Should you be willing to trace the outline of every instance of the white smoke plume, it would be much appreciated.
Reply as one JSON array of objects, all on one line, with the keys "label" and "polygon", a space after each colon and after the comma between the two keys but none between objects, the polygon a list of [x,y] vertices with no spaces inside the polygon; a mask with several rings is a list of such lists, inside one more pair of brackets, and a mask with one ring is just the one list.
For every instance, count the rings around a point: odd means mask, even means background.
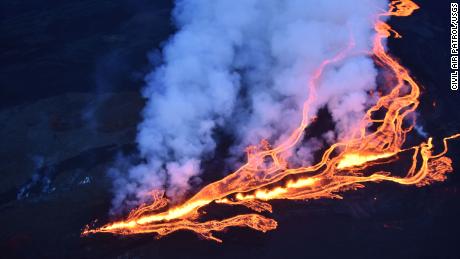
[{"label": "white smoke plume", "polygon": [[[375,34],[373,27],[378,14],[387,8],[387,0],[195,0],[177,0],[173,15],[177,31],[167,42],[162,51],[164,63],[146,77],[147,84],[143,92],[147,101],[137,139],[140,152],[145,162],[129,169],[127,176],[116,178],[114,208],[120,207],[128,201],[143,202],[153,189],[164,189],[169,197],[179,199],[188,191],[190,179],[200,174],[203,159],[212,159],[217,144],[213,133],[219,128],[232,135],[236,139],[231,153],[239,157],[247,145],[256,144],[263,138],[275,144],[291,133],[300,123],[302,105],[308,95],[308,83],[321,62],[333,57],[354,43],[350,53],[365,53],[371,51],[372,39]],[[336,134],[339,138],[347,135],[361,117],[372,100],[366,92],[375,88],[377,71],[370,56],[356,55],[327,68],[322,77],[317,92],[319,96],[311,110],[313,114],[321,107],[327,106],[336,124]],[[309,145],[304,145],[297,153],[307,159],[311,157]],[[325,137],[329,143],[335,134],[329,132]]]}]

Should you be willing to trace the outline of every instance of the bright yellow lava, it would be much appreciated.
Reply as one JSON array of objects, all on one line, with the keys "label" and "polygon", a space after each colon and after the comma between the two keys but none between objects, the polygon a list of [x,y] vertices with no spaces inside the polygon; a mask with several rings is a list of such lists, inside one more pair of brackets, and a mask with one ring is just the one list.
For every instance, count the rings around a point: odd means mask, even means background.
[{"label": "bright yellow lava", "polygon": [[168,210],[166,213],[162,214],[148,216],[140,218],[136,223],[140,224],[144,224],[152,222],[167,220],[175,219],[184,216],[193,211],[197,208],[208,204],[212,201],[208,200],[198,200],[185,206],[178,207],[174,209]]},{"label": "bright yellow lava", "polygon": [[376,160],[390,157],[394,155],[393,153],[371,154],[367,154],[351,153],[349,154],[345,154],[342,159],[341,159],[337,165],[337,169],[341,169],[364,165],[368,162]]},{"label": "bright yellow lava", "polygon": [[257,191],[253,194],[246,195],[239,193],[236,195],[236,199],[239,200],[251,200],[256,199],[268,201],[269,200],[278,198],[282,198],[282,194],[288,193],[288,189],[299,188],[310,186],[314,184],[318,179],[314,178],[302,178],[295,181],[289,181],[285,187],[277,187],[271,190],[259,190]]}]

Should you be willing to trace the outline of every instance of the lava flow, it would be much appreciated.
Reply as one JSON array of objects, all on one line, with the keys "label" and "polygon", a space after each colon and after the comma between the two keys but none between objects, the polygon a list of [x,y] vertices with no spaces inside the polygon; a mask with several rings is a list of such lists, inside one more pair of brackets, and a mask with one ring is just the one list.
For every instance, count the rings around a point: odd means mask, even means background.
[{"label": "lava flow", "polygon": [[[171,206],[162,192],[154,191],[153,202],[135,209],[125,220],[107,224],[98,228],[86,228],[82,234],[105,232],[126,235],[145,233],[154,233],[160,237],[182,229],[192,231],[207,239],[220,241],[212,234],[230,227],[248,227],[264,232],[275,229],[277,225],[276,221],[260,214],[271,212],[273,207],[266,201],[277,199],[302,200],[324,198],[340,198],[339,192],[363,187],[363,183],[370,182],[388,181],[406,185],[422,186],[437,181],[444,181],[446,173],[453,171],[451,159],[445,156],[447,149],[447,140],[460,137],[460,133],[443,139],[444,147],[440,153],[434,155],[432,139],[415,146],[403,148],[407,133],[411,132],[415,122],[410,123],[408,116],[415,111],[419,103],[420,89],[407,70],[385,51],[383,41],[390,36],[399,37],[401,36],[379,18],[389,16],[409,16],[419,7],[410,0],[391,1],[388,10],[377,17],[375,24],[376,35],[373,41],[372,53],[368,53],[382,69],[390,72],[394,86],[385,86],[387,93],[379,98],[375,105],[370,108],[353,134],[344,141],[333,144],[324,152],[320,161],[314,165],[295,168],[287,162],[292,150],[302,142],[305,129],[316,119],[310,114],[309,108],[315,100],[315,90],[325,68],[350,56],[349,49],[345,49],[335,57],[322,63],[318,68],[309,84],[309,96],[303,107],[303,115],[301,123],[284,142],[273,148],[265,140],[258,146],[249,147],[247,151],[248,161],[236,171],[223,178],[204,187],[192,197],[179,205]],[[217,206],[244,206],[255,212],[216,220],[204,220],[202,216],[207,205]],[[371,166],[389,164],[406,156],[410,154],[412,161],[407,173],[402,176],[396,176],[384,171],[369,172]],[[377,119],[377,114],[384,114],[383,118]]]}]

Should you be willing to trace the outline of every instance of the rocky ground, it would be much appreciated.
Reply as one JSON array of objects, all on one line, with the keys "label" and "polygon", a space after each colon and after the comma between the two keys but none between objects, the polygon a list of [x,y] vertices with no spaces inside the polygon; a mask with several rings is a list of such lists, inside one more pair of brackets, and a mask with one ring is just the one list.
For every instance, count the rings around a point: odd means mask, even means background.
[{"label": "rocky ground", "polygon": [[[1,102],[0,125],[0,257],[9,258],[277,258],[285,257],[372,258],[457,258],[460,209],[460,145],[453,142],[450,154],[457,169],[445,182],[422,188],[400,186],[388,183],[372,184],[361,190],[345,193],[343,200],[323,200],[303,202],[274,202],[274,217],[280,222],[277,230],[264,234],[244,229],[233,229],[219,235],[224,241],[223,245],[201,240],[191,233],[180,232],[158,240],[149,235],[122,237],[109,235],[79,236],[83,227],[94,220],[107,221],[111,197],[111,179],[106,173],[118,153],[136,154],[135,140],[136,128],[144,102],[139,94],[143,75],[151,68],[146,53],[159,46],[171,31],[169,20],[170,2],[133,0],[129,1],[48,1],[34,4],[14,1],[2,3],[0,47],[2,61],[6,64],[0,67]],[[390,50],[409,68],[423,87],[419,120],[429,134],[439,138],[460,130],[459,95],[449,90],[448,21],[445,17],[449,10],[449,6],[426,1],[419,12],[408,18],[394,19],[394,27],[404,35],[403,39],[389,42]]]}]

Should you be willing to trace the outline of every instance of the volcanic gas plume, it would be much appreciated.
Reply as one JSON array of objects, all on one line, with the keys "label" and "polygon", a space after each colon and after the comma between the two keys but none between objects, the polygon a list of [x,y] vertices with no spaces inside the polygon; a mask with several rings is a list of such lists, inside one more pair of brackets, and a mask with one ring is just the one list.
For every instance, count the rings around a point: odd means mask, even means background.
[{"label": "volcanic gas plume", "polygon": [[[119,189],[113,205],[121,206],[129,201],[143,204],[132,210],[125,220],[109,223],[101,227],[87,227],[82,234],[105,232],[125,235],[153,233],[160,237],[179,230],[190,230],[205,238],[220,241],[213,233],[232,227],[247,227],[264,232],[278,227],[276,220],[263,216],[272,211],[270,200],[303,200],[323,198],[340,198],[340,192],[362,188],[366,182],[390,181],[398,184],[422,186],[446,179],[446,173],[453,171],[451,158],[446,157],[448,140],[460,137],[460,133],[443,139],[443,151],[434,154],[432,138],[414,146],[405,146],[406,136],[412,133],[416,123],[414,113],[419,103],[420,88],[408,71],[385,51],[385,42],[388,37],[402,37],[384,21],[391,16],[409,16],[419,7],[411,0],[393,1],[386,7],[382,1],[364,1],[323,1],[307,5],[307,1],[242,1],[240,5],[229,1],[179,1],[174,12],[180,30],[164,48],[165,63],[148,77],[149,83],[144,93],[149,99],[139,133],[139,147],[147,162],[131,169],[127,177],[117,180]],[[206,185],[189,198],[185,199],[189,187],[188,180],[200,172],[201,160],[212,156],[216,144],[211,132],[220,127],[233,132],[237,143],[231,148],[233,157],[227,160],[236,164],[237,152],[246,146],[246,162],[222,179]],[[322,136],[330,143],[318,161],[313,161],[312,153],[316,142],[308,140],[307,130],[316,120],[316,115],[320,107],[327,107],[336,125],[334,133],[328,132]],[[250,209],[254,213],[233,215],[223,219],[202,219],[210,204],[213,210],[221,206],[241,206]],[[411,159],[407,173],[383,171],[382,166],[400,162],[406,157]],[[376,81],[377,73],[383,75],[384,80]],[[137,199],[128,200],[133,193]]]}]

